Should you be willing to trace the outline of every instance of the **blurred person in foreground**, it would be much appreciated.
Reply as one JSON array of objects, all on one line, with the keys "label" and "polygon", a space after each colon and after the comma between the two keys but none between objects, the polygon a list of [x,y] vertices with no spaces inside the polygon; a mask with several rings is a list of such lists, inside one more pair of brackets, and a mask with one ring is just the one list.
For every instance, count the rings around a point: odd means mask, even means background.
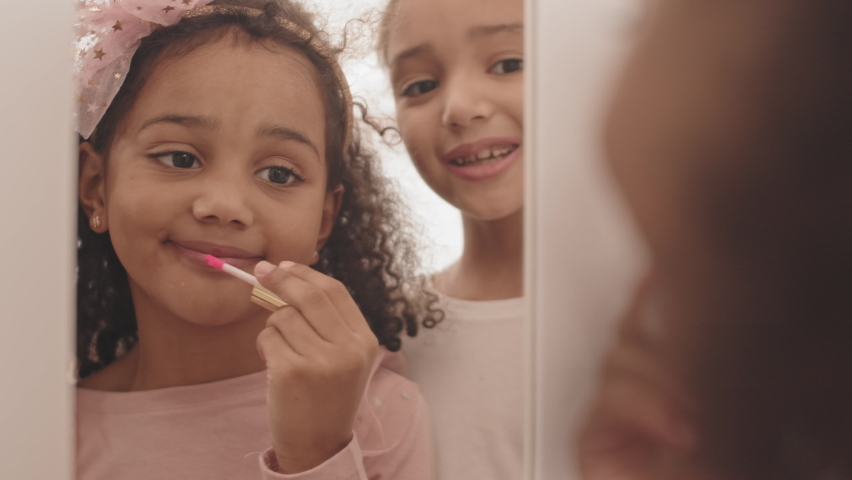
[{"label": "blurred person in foreground", "polygon": [[606,140],[610,164],[650,250],[654,270],[640,286],[602,369],[596,397],[579,440],[578,454],[584,480],[852,479],[852,27],[852,2],[835,0],[661,0],[656,3],[620,81],[607,124]]}]

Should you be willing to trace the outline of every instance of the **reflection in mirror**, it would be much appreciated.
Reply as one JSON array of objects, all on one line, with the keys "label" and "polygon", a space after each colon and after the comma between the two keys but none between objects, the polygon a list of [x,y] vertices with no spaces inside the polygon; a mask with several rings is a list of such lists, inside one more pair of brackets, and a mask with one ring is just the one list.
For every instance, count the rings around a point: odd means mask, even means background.
[{"label": "reflection in mirror", "polygon": [[585,480],[626,479],[852,479],[852,429],[849,343],[852,339],[849,217],[852,212],[849,129],[852,122],[850,6],[829,1],[793,2],[744,1],[715,3],[661,0],[628,63],[609,115],[607,140],[610,164],[651,252],[653,270],[639,286],[602,371],[598,392],[580,441],[579,455]]},{"label": "reflection in mirror", "polygon": [[[330,3],[304,6],[288,0],[79,1],[74,113],[79,140],[77,324],[76,469],[78,478],[268,478],[308,472],[321,478],[458,478],[519,478],[521,473],[523,308],[522,285],[523,2],[517,0],[494,3],[409,0],[349,5],[378,39],[378,59],[367,65],[339,49],[347,19]],[[394,154],[371,129],[387,122],[396,122],[400,144]],[[410,214],[381,170],[396,174],[414,214]],[[249,301],[260,290],[284,306],[267,311]],[[343,70],[357,78],[350,89]]]}]

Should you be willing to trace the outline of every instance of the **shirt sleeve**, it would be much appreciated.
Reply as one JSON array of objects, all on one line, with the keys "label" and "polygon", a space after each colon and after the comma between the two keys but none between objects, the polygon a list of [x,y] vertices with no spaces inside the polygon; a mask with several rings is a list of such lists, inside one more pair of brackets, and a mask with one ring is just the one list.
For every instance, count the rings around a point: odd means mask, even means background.
[{"label": "shirt sleeve", "polygon": [[424,399],[418,392],[411,400],[416,401],[416,410],[410,418],[402,439],[391,448],[380,452],[362,452],[356,434],[343,450],[322,464],[310,470],[295,474],[284,474],[278,472],[277,460],[272,449],[265,451],[260,457],[262,480],[435,480],[435,464],[430,416]]},{"label": "shirt sleeve", "polygon": [[362,453],[356,437],[354,434],[352,439],[346,447],[328,460],[313,469],[295,474],[286,474],[278,472],[277,458],[271,448],[265,451],[260,457],[260,466],[263,480],[368,480],[364,467]]}]

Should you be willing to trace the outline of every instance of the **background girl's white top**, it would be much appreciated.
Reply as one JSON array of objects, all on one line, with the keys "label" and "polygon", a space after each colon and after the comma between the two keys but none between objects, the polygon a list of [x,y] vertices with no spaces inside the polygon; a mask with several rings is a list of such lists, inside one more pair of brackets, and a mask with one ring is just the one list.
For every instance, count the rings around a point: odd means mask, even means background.
[{"label": "background girl's white top", "polygon": [[521,298],[492,301],[465,301],[438,293],[439,303],[446,316],[434,329],[421,329],[416,338],[404,338],[402,350],[408,363],[408,377],[419,385],[432,414],[438,479],[443,480],[484,479],[495,480],[519,480],[522,472],[523,444],[524,355],[525,301]]}]

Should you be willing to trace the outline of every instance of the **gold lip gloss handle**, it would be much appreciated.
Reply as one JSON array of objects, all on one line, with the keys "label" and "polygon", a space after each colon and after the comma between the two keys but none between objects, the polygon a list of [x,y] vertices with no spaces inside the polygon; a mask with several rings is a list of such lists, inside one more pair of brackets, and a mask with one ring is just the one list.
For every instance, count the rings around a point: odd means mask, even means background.
[{"label": "gold lip gloss handle", "polygon": [[273,312],[283,307],[288,306],[288,304],[279,298],[276,294],[260,285],[255,285],[252,291],[251,300],[253,303]]}]

